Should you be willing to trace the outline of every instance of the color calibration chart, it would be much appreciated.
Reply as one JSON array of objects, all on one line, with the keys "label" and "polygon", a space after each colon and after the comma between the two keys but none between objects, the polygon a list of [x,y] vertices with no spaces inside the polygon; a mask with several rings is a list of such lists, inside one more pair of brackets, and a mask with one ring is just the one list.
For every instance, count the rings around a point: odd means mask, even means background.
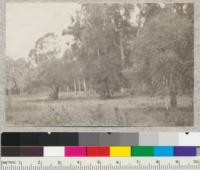
[{"label": "color calibration chart", "polygon": [[2,156],[9,157],[7,156],[24,157],[49,157],[53,156],[58,157],[133,157],[144,156],[155,157],[160,156],[167,157],[176,156],[174,157],[180,156],[200,156],[200,155],[198,155],[198,147],[186,146],[173,146],[175,147],[169,146],[95,146],[67,146],[63,147],[2,147]]},{"label": "color calibration chart", "polygon": [[44,133],[3,133],[1,137],[1,169],[6,170],[83,170],[134,170],[132,169],[141,170],[147,169],[158,170],[195,170],[200,169],[200,133],[119,133],[50,133],[52,134]]}]

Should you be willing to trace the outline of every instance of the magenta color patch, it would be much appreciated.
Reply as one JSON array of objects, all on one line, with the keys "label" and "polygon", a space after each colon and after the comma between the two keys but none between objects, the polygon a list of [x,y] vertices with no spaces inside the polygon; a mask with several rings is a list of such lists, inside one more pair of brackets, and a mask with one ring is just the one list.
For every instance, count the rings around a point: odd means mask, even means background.
[{"label": "magenta color patch", "polygon": [[65,156],[70,157],[81,157],[86,156],[86,147],[81,147],[83,146],[79,147],[81,146],[74,147],[70,147],[68,146],[66,147],[65,148]]}]

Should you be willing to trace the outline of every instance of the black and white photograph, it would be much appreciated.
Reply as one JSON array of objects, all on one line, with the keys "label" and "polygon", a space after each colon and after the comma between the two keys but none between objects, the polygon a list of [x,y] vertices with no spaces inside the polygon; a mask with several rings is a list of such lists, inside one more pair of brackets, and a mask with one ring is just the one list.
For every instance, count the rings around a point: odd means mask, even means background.
[{"label": "black and white photograph", "polygon": [[6,45],[5,68],[6,83],[5,90],[5,121],[7,126],[52,126],[87,127],[188,127],[194,125],[194,110],[193,106],[194,88],[194,3],[188,3],[134,3],[89,3],[69,2],[6,2],[6,18],[5,22],[6,32]]}]

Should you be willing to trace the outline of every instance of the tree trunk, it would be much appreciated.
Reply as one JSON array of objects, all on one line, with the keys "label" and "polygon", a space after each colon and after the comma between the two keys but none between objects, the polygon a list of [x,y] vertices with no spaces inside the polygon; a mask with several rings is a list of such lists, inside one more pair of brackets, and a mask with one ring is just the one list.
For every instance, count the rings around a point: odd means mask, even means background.
[{"label": "tree trunk", "polygon": [[69,96],[69,87],[67,85],[66,90],[67,96]]},{"label": "tree trunk", "polygon": [[76,81],[74,79],[74,91],[76,95],[77,90]]},{"label": "tree trunk", "polygon": [[89,89],[89,93],[93,93],[94,91],[93,86],[94,85],[90,84]]},{"label": "tree trunk", "polygon": [[52,93],[51,91],[50,97],[55,100],[58,100],[59,98],[59,93],[60,87],[58,86],[53,86],[52,89]]},{"label": "tree trunk", "polygon": [[81,83],[79,79],[78,81],[78,89],[80,93],[81,91]]},{"label": "tree trunk", "polygon": [[140,36],[139,35],[141,28],[142,22],[142,18],[143,17],[139,16],[138,21],[138,28],[136,36]]},{"label": "tree trunk", "polygon": [[176,108],[177,106],[177,90],[176,79],[173,73],[174,72],[171,72],[170,79],[170,89],[169,87],[170,95],[170,104],[171,108]]},{"label": "tree trunk", "polygon": [[170,93],[170,105],[172,108],[176,108],[177,106],[177,96],[176,92],[172,90]]},{"label": "tree trunk", "polygon": [[84,92],[88,91],[87,90],[86,81],[84,80],[83,82]]},{"label": "tree trunk", "polygon": [[22,94],[22,89],[23,88],[19,87],[19,91],[20,97]]},{"label": "tree trunk", "polygon": [[120,46],[121,58],[122,66],[124,66],[124,62],[125,58],[124,52],[123,41],[123,34],[121,30],[120,33]]},{"label": "tree trunk", "polygon": [[23,95],[24,93],[24,88],[22,87],[20,87],[20,95]]},{"label": "tree trunk", "polygon": [[11,98],[12,100],[11,95],[11,89],[8,89],[8,108],[11,109],[11,102],[12,104]]},{"label": "tree trunk", "polygon": [[55,90],[57,91],[54,93],[54,99],[57,100],[59,99],[58,93],[59,95],[59,90]]},{"label": "tree trunk", "polygon": [[55,90],[55,92],[54,95],[55,93],[54,98],[56,101],[59,97],[59,87],[56,87]]}]

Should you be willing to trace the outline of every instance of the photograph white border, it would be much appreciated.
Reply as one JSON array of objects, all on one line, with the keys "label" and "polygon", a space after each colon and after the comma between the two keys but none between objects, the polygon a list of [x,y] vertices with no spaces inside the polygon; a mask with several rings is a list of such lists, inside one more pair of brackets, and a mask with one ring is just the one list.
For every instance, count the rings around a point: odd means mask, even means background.
[{"label": "photograph white border", "polygon": [[[31,132],[35,131],[40,132],[127,132],[150,131],[182,131],[186,132],[195,131],[200,131],[200,58],[199,54],[200,52],[200,0],[0,0],[0,132],[18,131],[19,132]],[[6,46],[5,39],[5,35],[6,27],[5,23],[6,19],[6,2],[15,2],[19,3],[36,2],[34,3],[41,2],[63,2],[92,3],[154,3],[158,2],[173,3],[194,3],[194,126],[190,127],[96,127],[92,126],[76,127],[61,126],[51,127],[42,127],[44,126],[39,127],[17,126],[7,126],[5,120],[5,79],[6,81],[5,72],[5,50]]]}]

